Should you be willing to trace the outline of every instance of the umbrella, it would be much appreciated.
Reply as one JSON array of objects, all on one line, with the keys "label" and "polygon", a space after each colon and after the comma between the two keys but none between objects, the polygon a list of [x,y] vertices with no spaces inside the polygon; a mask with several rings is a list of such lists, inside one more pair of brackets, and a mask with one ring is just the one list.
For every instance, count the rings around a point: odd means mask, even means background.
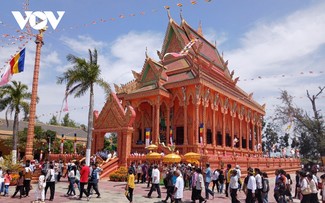
[{"label": "umbrella", "polygon": [[152,152],[146,155],[146,159],[151,160],[157,160],[161,158],[161,154],[160,154],[156,152]]},{"label": "umbrella", "polygon": [[158,146],[154,144],[152,144],[146,147],[146,149],[150,151],[153,150],[157,150],[158,148]]},{"label": "umbrella", "polygon": [[181,157],[178,155],[174,153],[170,153],[172,154],[169,154],[163,157],[163,162],[166,163],[176,163],[181,161]]},{"label": "umbrella", "polygon": [[184,156],[186,161],[189,162],[195,162],[199,160],[200,160],[201,156],[200,154],[192,152],[188,152],[190,153],[186,153]]}]

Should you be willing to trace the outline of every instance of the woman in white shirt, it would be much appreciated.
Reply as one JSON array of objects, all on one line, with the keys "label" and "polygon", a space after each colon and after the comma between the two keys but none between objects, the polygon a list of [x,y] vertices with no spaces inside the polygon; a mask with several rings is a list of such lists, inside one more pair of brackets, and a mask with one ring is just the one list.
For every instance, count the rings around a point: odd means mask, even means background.
[{"label": "woman in white shirt", "polygon": [[238,186],[238,181],[237,170],[232,170],[232,174],[231,174],[229,186],[230,190],[231,200],[232,203],[240,203],[240,202],[237,198],[237,192],[239,185]]},{"label": "woman in white shirt", "polygon": [[195,199],[198,199],[199,201],[199,203],[206,202],[206,200],[202,197],[201,193],[203,188],[204,189],[205,188],[204,177],[203,179],[202,170],[199,168],[197,168],[196,171],[198,174],[196,182],[196,192]]},{"label": "woman in white shirt", "polygon": [[302,195],[303,196],[301,200],[301,203],[310,203],[311,190],[310,187],[310,182],[307,178],[306,172],[302,171],[304,172],[301,172],[300,177],[301,175],[301,182],[300,186]]},{"label": "woman in white shirt", "polygon": [[54,197],[55,189],[55,172],[53,164],[50,164],[49,169],[47,172],[46,176],[45,180],[46,179],[45,195],[45,197],[48,189],[49,187],[50,189],[50,197],[49,201],[53,201]]},{"label": "woman in white shirt", "polygon": [[318,203],[318,194],[317,185],[314,180],[313,177],[313,176],[310,172],[307,176],[308,180],[310,184],[311,193],[310,196],[310,203]]}]

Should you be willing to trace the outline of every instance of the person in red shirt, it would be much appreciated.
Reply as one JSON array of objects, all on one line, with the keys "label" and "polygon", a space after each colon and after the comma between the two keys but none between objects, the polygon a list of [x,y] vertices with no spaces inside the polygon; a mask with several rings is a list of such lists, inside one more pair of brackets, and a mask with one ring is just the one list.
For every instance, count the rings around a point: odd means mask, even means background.
[{"label": "person in red shirt", "polygon": [[83,199],[82,198],[83,193],[85,193],[87,197],[87,200],[88,202],[91,197],[85,188],[85,184],[86,185],[88,184],[88,180],[90,172],[90,170],[89,166],[86,165],[85,161],[83,161],[81,162],[80,179],[80,191],[79,200]]}]

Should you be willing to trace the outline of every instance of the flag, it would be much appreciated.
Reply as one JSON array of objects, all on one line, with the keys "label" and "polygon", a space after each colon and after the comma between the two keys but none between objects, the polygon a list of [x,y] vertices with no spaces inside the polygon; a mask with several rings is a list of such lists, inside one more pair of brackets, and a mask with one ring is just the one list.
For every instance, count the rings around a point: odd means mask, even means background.
[{"label": "flag", "polygon": [[25,48],[18,53],[20,54],[15,55],[10,62],[11,70],[11,74],[15,74],[21,72],[25,71],[24,70],[25,51]]},{"label": "flag", "polygon": [[197,39],[193,39],[180,51],[182,52],[176,53],[177,52],[166,53],[163,58],[163,61],[165,57],[169,55],[173,56],[174,57],[178,57],[182,56],[187,55],[187,52],[188,54],[190,48],[199,40]]},{"label": "flag", "polygon": [[11,69],[9,68],[1,75],[0,86],[2,86],[8,83],[9,82],[12,75],[11,73]]}]

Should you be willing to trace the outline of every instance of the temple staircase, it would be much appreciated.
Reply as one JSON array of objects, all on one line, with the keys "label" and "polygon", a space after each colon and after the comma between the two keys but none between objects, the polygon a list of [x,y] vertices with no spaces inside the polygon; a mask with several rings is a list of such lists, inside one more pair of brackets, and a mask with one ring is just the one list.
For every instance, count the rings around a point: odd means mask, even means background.
[{"label": "temple staircase", "polygon": [[109,174],[113,172],[119,168],[119,160],[116,156],[115,158],[111,159],[107,162],[103,162],[101,166],[100,167],[103,171],[101,173],[100,178],[106,178],[110,175]]}]

